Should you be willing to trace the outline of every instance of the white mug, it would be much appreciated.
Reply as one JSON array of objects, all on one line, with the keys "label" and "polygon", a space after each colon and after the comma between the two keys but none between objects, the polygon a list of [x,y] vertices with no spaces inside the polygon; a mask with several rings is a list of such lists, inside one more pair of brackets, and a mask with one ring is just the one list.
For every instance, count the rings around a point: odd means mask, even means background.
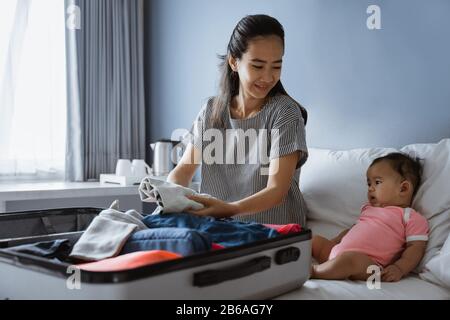
[{"label": "white mug", "polygon": [[129,159],[119,159],[117,162],[116,168],[116,172],[115,172],[117,176],[132,176],[132,167],[131,163]]},{"label": "white mug", "polygon": [[134,159],[132,162],[131,168],[132,174],[133,176],[143,178],[148,175],[151,175],[152,171],[151,167],[142,159]]}]

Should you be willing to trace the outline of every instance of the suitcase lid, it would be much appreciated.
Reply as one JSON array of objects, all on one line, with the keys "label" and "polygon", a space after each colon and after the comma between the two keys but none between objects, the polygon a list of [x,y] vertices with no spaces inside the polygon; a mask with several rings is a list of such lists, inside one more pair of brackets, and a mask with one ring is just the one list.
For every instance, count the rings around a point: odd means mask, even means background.
[{"label": "suitcase lid", "polygon": [[99,208],[84,207],[80,208],[67,208],[43,210],[37,210],[21,212],[0,213],[0,239],[16,238],[36,236],[43,236],[53,234],[82,231],[86,230],[91,222],[103,209]]}]

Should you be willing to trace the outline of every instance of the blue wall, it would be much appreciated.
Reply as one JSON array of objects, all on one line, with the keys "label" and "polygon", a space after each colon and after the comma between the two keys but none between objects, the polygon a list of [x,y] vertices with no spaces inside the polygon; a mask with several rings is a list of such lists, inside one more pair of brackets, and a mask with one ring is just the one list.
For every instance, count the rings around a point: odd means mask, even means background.
[{"label": "blue wall", "polygon": [[[282,80],[288,92],[308,109],[307,139],[309,146],[332,148],[348,148],[370,146],[397,146],[417,142],[433,142],[450,135],[450,1],[446,0],[262,0],[234,0],[222,1],[200,0],[146,0],[148,53],[146,68],[147,72],[149,141],[163,137],[169,137],[175,128],[189,128],[199,109],[207,97],[215,94],[217,87],[217,54],[223,54],[233,28],[239,19],[247,14],[264,13],[274,16],[285,26],[286,44]],[[368,30],[366,9],[371,3],[381,7],[381,30]]]}]

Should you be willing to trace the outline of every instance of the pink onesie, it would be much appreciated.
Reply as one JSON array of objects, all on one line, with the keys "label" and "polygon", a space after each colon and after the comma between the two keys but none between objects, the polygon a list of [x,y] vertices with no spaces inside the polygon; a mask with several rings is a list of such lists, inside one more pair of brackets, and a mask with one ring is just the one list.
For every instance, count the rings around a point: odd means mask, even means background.
[{"label": "pink onesie", "polygon": [[398,259],[400,254],[405,248],[405,242],[420,240],[423,241],[428,241],[428,224],[426,219],[414,210],[410,208],[403,208],[394,206],[382,207],[374,207],[369,204],[367,204],[362,207],[360,216],[357,222],[343,238],[339,244],[333,247],[330,254],[329,259],[333,259],[340,254],[347,251],[354,251],[363,253],[367,255],[377,263],[384,267],[392,263],[394,259]]}]

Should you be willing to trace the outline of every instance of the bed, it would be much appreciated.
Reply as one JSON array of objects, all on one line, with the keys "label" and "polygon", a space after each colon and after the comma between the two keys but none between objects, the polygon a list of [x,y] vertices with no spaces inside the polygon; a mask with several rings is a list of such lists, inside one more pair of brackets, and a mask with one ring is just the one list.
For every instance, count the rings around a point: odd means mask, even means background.
[{"label": "bed", "polygon": [[396,283],[382,283],[381,289],[375,289],[369,290],[364,282],[360,281],[340,280],[308,280],[301,289],[295,290],[277,298],[277,299],[290,300],[334,300],[338,299],[343,300],[427,300],[446,300],[450,299],[450,293],[444,288],[440,286],[421,279],[417,276],[409,276]]},{"label": "bed", "polygon": [[356,220],[359,214],[359,210],[366,198],[366,190],[365,171],[373,159],[391,152],[401,151],[422,159],[424,167],[422,182],[412,206],[428,219],[430,229],[429,238],[424,258],[414,272],[396,283],[381,282],[379,288],[362,281],[354,281],[308,280],[302,288],[277,297],[276,299],[296,300],[319,299],[419,299],[450,300],[450,139],[444,139],[437,143],[408,145],[400,149],[386,148],[363,148],[342,151],[310,148],[308,161],[302,169],[300,180],[300,186],[309,209],[307,226],[312,232],[329,238],[334,236],[342,230],[351,226]]},{"label": "bed", "polygon": [[[430,300],[450,300],[450,290],[443,286],[432,282],[424,280],[417,274],[412,274],[396,283],[381,283],[380,289],[369,289],[365,281],[336,280],[308,280],[301,289],[287,293],[275,299],[292,300],[320,300],[324,299],[329,300],[337,299],[348,300],[403,300],[407,299]],[[313,232],[313,234],[331,235],[337,232],[339,228],[333,225],[314,221],[310,221],[308,226]]]}]

